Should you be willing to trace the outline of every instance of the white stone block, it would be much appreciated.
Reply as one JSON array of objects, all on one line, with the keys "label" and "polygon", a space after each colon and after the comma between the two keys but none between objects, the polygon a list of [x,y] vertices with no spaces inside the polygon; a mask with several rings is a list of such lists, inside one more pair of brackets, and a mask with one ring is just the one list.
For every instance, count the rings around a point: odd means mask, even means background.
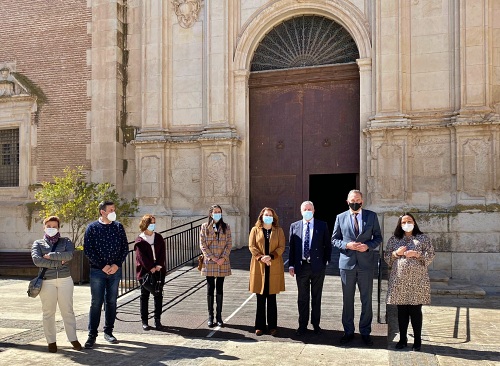
[{"label": "white stone block", "polygon": [[482,268],[487,269],[488,259],[489,254],[485,253],[452,253],[452,266],[453,270],[468,270],[472,271],[477,270]]}]

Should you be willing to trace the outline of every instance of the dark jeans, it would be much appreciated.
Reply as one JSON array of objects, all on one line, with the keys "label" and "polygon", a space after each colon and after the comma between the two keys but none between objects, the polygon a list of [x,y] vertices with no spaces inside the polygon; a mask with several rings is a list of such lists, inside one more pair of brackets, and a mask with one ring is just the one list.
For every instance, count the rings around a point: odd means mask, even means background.
[{"label": "dark jeans", "polygon": [[223,289],[224,281],[225,277],[214,277],[208,276],[206,277],[207,285],[207,295],[210,296],[214,296],[214,290],[216,290],[216,294],[218,295],[222,295],[223,293]]},{"label": "dark jeans", "polygon": [[104,304],[105,316],[105,320],[104,333],[111,334],[113,330],[116,317],[117,300],[119,283],[121,279],[122,270],[120,266],[117,272],[109,276],[100,269],[90,268],[90,275],[91,303],[90,309],[88,331],[89,329],[89,335],[97,336],[100,322],[102,305]]}]

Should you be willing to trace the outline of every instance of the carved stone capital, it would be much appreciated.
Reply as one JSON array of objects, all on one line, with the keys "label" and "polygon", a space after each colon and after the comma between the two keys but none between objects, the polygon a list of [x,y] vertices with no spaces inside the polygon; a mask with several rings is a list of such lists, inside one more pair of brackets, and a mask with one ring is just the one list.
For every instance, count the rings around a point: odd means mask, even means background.
[{"label": "carved stone capital", "polygon": [[173,3],[175,13],[177,16],[180,26],[184,28],[188,28],[192,27],[197,20],[201,9],[202,0],[172,0],[172,5]]}]

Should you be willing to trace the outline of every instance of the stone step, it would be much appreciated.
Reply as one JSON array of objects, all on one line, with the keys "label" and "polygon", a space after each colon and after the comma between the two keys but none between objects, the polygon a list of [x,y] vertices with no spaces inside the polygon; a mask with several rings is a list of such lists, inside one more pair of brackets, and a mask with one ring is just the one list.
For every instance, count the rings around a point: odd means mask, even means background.
[{"label": "stone step", "polygon": [[441,282],[446,283],[449,281],[449,277],[445,272],[437,270],[429,270],[428,272],[431,283],[434,282]]},{"label": "stone step", "polygon": [[476,285],[470,283],[466,281],[460,280],[449,279],[448,282],[431,282],[431,296],[442,296],[462,298],[478,298],[483,299],[486,295],[486,291],[480,287]]}]

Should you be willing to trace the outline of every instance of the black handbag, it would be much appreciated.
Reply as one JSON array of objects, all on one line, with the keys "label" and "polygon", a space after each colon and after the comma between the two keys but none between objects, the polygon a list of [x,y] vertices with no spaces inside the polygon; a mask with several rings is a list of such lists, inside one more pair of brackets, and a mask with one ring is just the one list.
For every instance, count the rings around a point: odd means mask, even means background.
[{"label": "black handbag", "polygon": [[143,276],[141,285],[148,291],[153,295],[158,294],[162,291],[162,285],[161,272],[159,271],[155,271],[154,273],[148,272]]},{"label": "black handbag", "polygon": [[[43,282],[43,278],[48,268],[44,268],[40,270],[39,275],[30,281],[29,283],[27,292],[29,297],[36,298],[40,292],[42,287]],[[57,244],[57,243],[58,242],[54,243],[50,251],[51,252],[52,252]]]}]

